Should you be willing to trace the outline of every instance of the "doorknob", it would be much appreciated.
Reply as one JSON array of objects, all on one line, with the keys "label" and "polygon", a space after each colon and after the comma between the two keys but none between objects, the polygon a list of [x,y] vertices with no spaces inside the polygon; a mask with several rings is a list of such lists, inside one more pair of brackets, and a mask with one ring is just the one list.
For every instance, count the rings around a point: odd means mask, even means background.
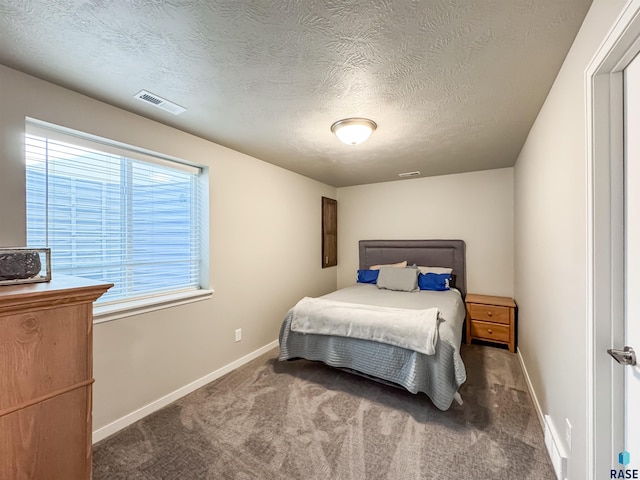
[{"label": "doorknob", "polygon": [[636,355],[634,349],[625,345],[624,350],[610,349],[606,350],[619,364],[624,365],[629,365],[633,366],[636,365]]}]

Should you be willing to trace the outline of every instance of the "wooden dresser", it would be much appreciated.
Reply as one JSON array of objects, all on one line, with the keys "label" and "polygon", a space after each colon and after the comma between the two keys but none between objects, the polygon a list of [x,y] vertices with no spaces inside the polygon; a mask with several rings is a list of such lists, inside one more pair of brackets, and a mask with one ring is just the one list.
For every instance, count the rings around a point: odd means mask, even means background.
[{"label": "wooden dresser", "polygon": [[470,344],[473,339],[504,344],[508,346],[510,352],[515,353],[515,313],[516,305],[513,299],[509,297],[467,294],[465,300],[467,313],[466,334],[466,343]]},{"label": "wooden dresser", "polygon": [[91,478],[92,418],[92,385],[93,381],[92,354],[92,303],[113,285],[78,278],[59,275],[50,282],[0,287],[0,480],[83,480]]}]

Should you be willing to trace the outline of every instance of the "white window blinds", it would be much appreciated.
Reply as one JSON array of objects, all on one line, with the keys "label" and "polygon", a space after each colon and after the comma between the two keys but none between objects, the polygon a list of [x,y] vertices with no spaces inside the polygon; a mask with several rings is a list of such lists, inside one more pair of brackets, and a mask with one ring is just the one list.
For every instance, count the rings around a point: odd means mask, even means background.
[{"label": "white window blinds", "polygon": [[115,302],[199,288],[200,248],[200,169],[115,145],[74,136],[28,124],[25,142],[27,206],[27,245],[34,247],[50,247],[52,252],[52,272],[78,276],[114,283],[114,287],[101,298],[100,302]]}]

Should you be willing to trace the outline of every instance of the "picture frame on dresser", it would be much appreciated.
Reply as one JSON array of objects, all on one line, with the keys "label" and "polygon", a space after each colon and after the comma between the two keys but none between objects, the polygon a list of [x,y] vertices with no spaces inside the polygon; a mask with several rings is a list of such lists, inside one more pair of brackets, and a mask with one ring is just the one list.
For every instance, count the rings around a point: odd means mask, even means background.
[{"label": "picture frame on dresser", "polygon": [[52,279],[51,268],[51,248],[38,248],[16,247],[8,248],[0,247],[0,286],[30,283],[48,282]]}]

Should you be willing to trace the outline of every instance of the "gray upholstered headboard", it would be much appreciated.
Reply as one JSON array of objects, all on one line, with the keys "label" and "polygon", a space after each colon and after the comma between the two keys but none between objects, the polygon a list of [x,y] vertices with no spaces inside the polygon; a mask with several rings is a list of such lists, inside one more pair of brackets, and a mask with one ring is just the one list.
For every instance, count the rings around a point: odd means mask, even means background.
[{"label": "gray upholstered headboard", "polygon": [[465,244],[463,240],[360,240],[359,247],[360,269],[367,269],[373,265],[403,262],[405,259],[411,265],[446,267],[453,268],[453,273],[456,277],[455,281],[456,287],[462,293],[463,299],[466,295],[466,263]]}]

